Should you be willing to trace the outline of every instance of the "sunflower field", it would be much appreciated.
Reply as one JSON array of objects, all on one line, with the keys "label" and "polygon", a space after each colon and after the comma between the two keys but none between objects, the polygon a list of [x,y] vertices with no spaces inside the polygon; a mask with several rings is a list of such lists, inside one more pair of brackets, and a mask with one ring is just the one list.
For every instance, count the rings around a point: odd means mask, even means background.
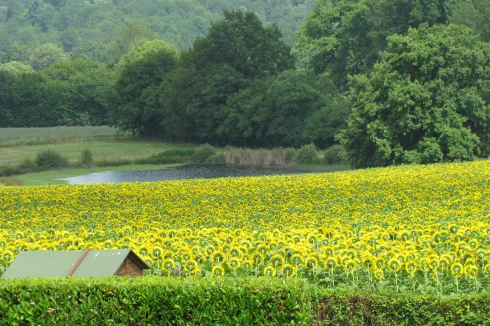
[{"label": "sunflower field", "polygon": [[0,187],[0,274],[21,250],[66,250],[131,248],[152,266],[151,275],[171,275],[177,270],[182,277],[231,277],[235,276],[306,279],[310,282],[328,288],[346,288],[358,290],[432,294],[478,293],[490,290],[490,161],[361,170],[335,173],[286,176],[238,178],[74,186]]}]

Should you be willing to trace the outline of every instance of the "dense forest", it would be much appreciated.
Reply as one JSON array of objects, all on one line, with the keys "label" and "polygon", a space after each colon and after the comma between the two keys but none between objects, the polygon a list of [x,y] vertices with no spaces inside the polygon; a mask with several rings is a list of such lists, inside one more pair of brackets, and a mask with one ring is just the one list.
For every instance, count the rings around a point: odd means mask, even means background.
[{"label": "dense forest", "polygon": [[111,125],[140,136],[226,145],[257,147],[298,147],[311,142],[322,149],[341,144],[343,154],[354,167],[384,166],[394,164],[466,160],[488,156],[490,149],[490,45],[489,0],[287,0],[181,1],[159,0],[0,0],[0,127],[19,127],[65,125]]}]

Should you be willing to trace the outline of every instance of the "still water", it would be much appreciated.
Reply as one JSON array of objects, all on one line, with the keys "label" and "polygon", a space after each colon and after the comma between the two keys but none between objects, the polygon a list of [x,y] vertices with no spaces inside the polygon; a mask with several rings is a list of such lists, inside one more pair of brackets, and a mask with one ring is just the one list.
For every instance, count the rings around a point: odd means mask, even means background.
[{"label": "still water", "polygon": [[62,179],[71,184],[86,184],[107,183],[130,182],[146,182],[153,181],[174,180],[204,178],[213,178],[230,177],[251,176],[279,175],[290,174],[301,174],[306,172],[267,168],[218,165],[186,165],[182,166],[166,168],[158,170],[142,171],[112,171],[96,173]]}]

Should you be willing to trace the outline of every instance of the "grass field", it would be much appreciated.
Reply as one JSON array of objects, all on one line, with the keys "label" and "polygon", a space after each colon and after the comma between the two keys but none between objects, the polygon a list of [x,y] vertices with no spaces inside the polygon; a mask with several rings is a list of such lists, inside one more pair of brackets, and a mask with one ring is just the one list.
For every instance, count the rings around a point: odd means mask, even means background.
[{"label": "grass field", "polygon": [[[179,166],[182,164],[168,164],[154,165],[142,164],[144,165],[136,164],[127,165],[110,167],[102,167],[83,169],[59,170],[36,173],[32,173],[20,175],[13,178],[5,179],[13,183],[15,179],[22,181],[22,185],[28,186],[37,185],[43,185],[66,184],[66,180],[58,180],[61,178],[66,178],[78,176],[91,173],[110,171],[132,171],[155,170],[170,167]],[[2,183],[2,179],[0,177],[0,183]],[[7,181],[5,184],[8,185]]]},{"label": "grass field", "polygon": [[85,138],[96,137],[117,136],[117,130],[111,127],[105,126],[75,126],[73,127],[57,127],[35,128],[0,128],[0,142],[16,140],[31,139],[39,139],[48,138],[52,139],[71,138]]},{"label": "grass field", "polygon": [[4,166],[9,165],[13,166],[21,163],[27,159],[34,160],[37,153],[43,150],[52,149],[67,157],[71,163],[77,162],[80,158],[81,151],[85,149],[90,149],[93,154],[94,161],[105,161],[142,158],[158,153],[171,148],[193,147],[193,145],[177,143],[168,143],[156,141],[132,140],[94,140],[88,141],[65,142],[39,145],[21,145],[14,147],[6,147],[0,148],[0,166]]}]

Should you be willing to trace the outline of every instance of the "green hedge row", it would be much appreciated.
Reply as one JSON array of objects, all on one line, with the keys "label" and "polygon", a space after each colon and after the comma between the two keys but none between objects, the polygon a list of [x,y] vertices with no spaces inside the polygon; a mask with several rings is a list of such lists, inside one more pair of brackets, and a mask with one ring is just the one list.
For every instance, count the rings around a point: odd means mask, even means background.
[{"label": "green hedge row", "polygon": [[223,279],[210,277],[201,279],[181,278],[148,277],[143,278],[71,279],[4,280],[0,282],[0,324],[5,325],[197,325],[263,325],[308,324],[311,309],[307,284],[303,282],[284,282],[276,280],[256,279]]},{"label": "green hedge row", "polygon": [[316,287],[300,280],[287,280],[256,278],[180,278],[147,277],[141,278],[14,280],[0,280],[0,325],[283,325],[287,324],[306,325],[490,325],[490,294],[464,295],[444,297],[401,295],[381,293],[359,294],[341,290],[331,291]]},{"label": "green hedge row", "polygon": [[490,294],[464,295],[447,296],[440,298],[436,296],[392,294],[375,292],[367,294],[354,293],[347,291],[336,291],[314,288],[311,295],[312,305],[312,325],[439,325],[443,326],[458,325],[490,325]]}]

